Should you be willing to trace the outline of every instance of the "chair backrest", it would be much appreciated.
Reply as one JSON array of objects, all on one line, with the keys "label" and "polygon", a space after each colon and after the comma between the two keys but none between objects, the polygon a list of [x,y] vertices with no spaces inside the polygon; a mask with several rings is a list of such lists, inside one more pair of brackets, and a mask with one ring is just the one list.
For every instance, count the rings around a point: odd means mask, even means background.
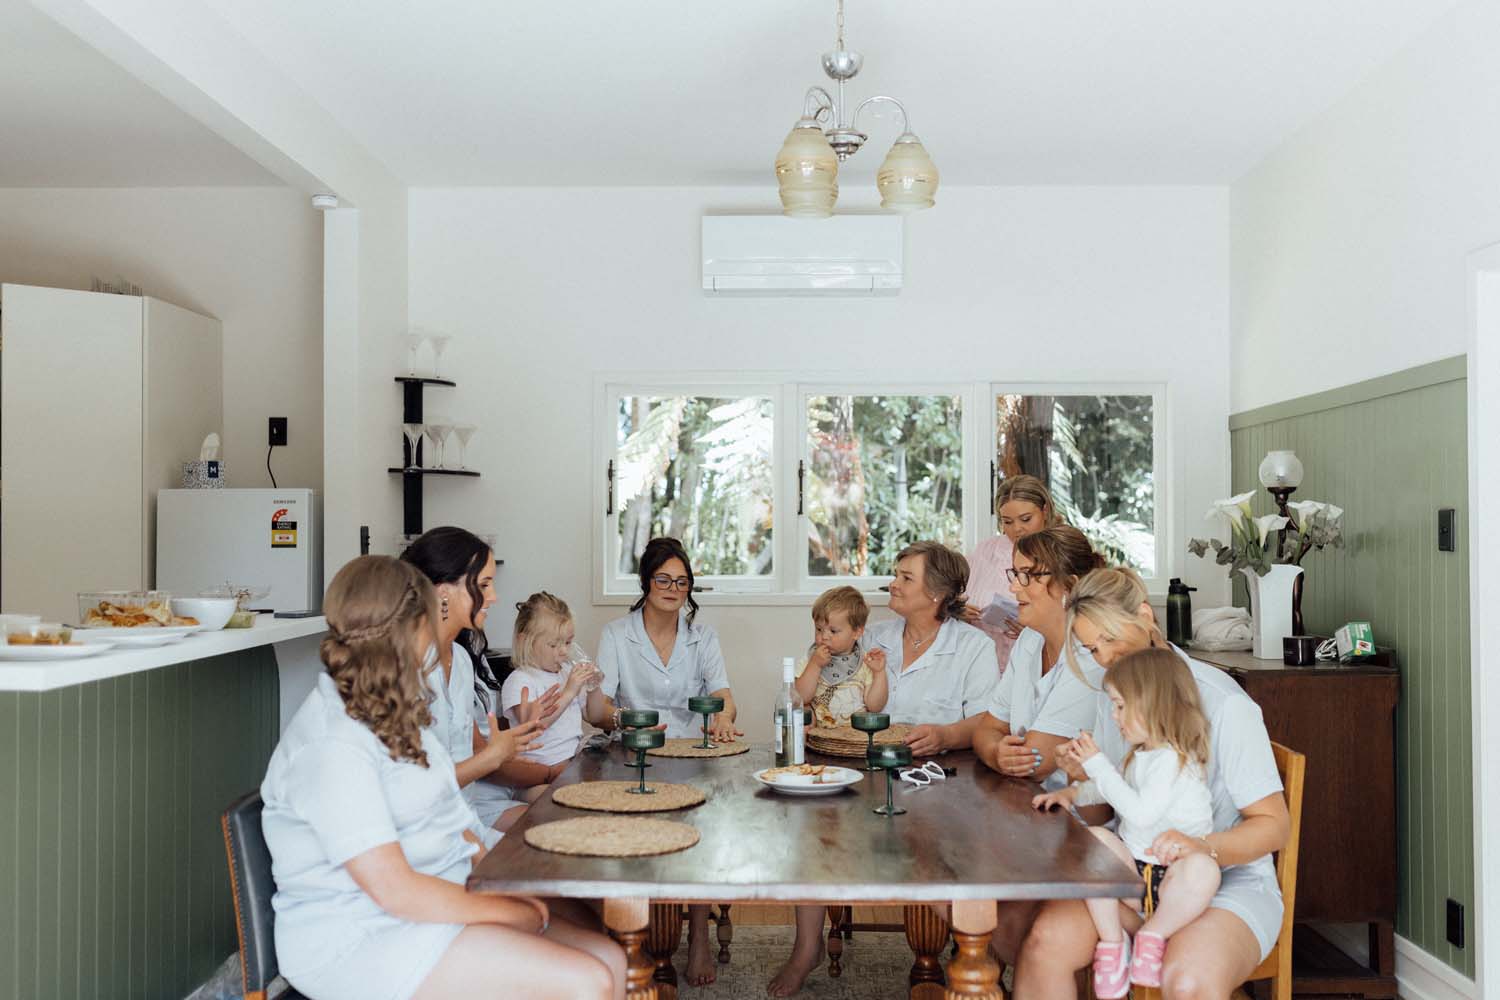
[{"label": "chair backrest", "polygon": [[237,800],[226,809],[221,819],[229,865],[233,901],[242,962],[244,991],[246,997],[263,996],[279,973],[274,944],[274,913],[272,902],[275,886],[272,871],[272,860],[262,832],[262,800],[259,792],[255,791]]},{"label": "chair backrest", "polygon": [[1277,877],[1283,900],[1284,912],[1279,942],[1290,944],[1295,913],[1297,868],[1299,853],[1303,795],[1307,759],[1305,755],[1273,742],[1272,749],[1277,769],[1283,784],[1290,822],[1287,842],[1276,858]]}]

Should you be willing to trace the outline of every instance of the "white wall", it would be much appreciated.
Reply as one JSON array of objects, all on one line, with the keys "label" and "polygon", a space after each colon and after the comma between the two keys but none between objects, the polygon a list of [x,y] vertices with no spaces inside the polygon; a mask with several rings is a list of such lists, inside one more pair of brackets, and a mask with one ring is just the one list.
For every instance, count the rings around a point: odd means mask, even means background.
[{"label": "white wall", "polygon": [[113,281],[120,276],[142,287],[147,294],[220,319],[223,323],[224,447],[232,487],[269,487],[265,465],[268,416],[289,417],[289,445],[275,454],[272,462],[280,485],[323,488],[322,338],[322,221],[301,193],[288,188],[258,188],[0,189],[0,281],[87,290],[94,276]]},{"label": "white wall", "polygon": [[[625,608],[589,605],[596,515],[591,498],[591,378],[595,372],[645,369],[910,371],[914,377],[959,371],[971,379],[1032,380],[1110,379],[1167,382],[1171,415],[1172,572],[1203,584],[1210,603],[1224,575],[1185,553],[1185,532],[1202,530],[1201,512],[1228,487],[1227,192],[1222,189],[945,189],[937,209],[910,218],[907,287],[894,299],[761,299],[705,297],[699,286],[699,219],[704,210],[766,210],[776,195],[767,189],[420,189],[410,193],[409,314],[414,324],[448,328],[458,338],[449,351],[460,382],[457,390],[429,390],[429,407],[473,416],[482,429],[470,449],[484,479],[428,483],[426,527],[452,522],[499,534],[501,600],[490,629],[493,642],[508,645],[512,603],[539,587],[563,595],[574,607],[582,643],[592,646],[602,625]],[[808,607],[714,606],[702,613],[722,635],[735,688],[754,735],[763,737],[781,655],[803,651],[809,639]],[[390,411],[375,451],[399,456],[399,396],[390,389]],[[390,523],[377,544],[399,530]],[[403,363],[393,346],[389,366]]]},{"label": "white wall", "polygon": [[1315,119],[1232,188],[1232,410],[1237,412],[1463,353],[1467,346],[1467,254],[1500,238],[1500,128],[1496,128],[1496,94],[1500,94],[1500,6],[1488,0],[1472,0],[1456,8],[1333,108]]}]

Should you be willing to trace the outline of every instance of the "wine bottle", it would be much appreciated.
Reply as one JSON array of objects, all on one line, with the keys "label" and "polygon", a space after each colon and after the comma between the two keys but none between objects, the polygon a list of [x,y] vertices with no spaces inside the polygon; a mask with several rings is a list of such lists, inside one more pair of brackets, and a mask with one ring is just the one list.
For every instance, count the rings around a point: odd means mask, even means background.
[{"label": "wine bottle", "polygon": [[795,659],[787,656],[782,663],[783,686],[775,704],[773,716],[773,727],[775,735],[775,764],[779,767],[799,765],[805,762],[803,702],[795,686]]}]

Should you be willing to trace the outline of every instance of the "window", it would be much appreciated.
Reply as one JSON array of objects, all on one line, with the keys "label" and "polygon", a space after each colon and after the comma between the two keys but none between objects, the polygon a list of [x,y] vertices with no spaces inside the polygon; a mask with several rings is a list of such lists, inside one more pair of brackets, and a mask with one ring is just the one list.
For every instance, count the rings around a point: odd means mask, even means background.
[{"label": "window", "polygon": [[613,402],[615,456],[612,460],[613,573],[635,591],[639,556],[650,538],[662,535],[680,538],[689,552],[696,577],[766,578],[773,572],[773,402],[767,395],[725,396],[621,394]]},{"label": "window", "polygon": [[811,395],[804,397],[806,431],[800,491],[801,507],[808,521],[806,571],[808,578],[889,576],[893,571],[896,555],[907,543],[931,537],[963,548],[963,477],[962,396],[955,395],[872,394],[868,395]]},{"label": "window", "polygon": [[999,479],[1023,472],[1047,482],[1064,517],[1084,531],[1107,558],[1165,582],[1164,499],[1156,492],[1165,470],[1163,390],[1155,385],[1002,385],[978,382],[799,381],[766,374],[673,374],[615,381],[599,376],[596,497],[603,515],[595,539],[596,599],[610,604],[638,598],[638,558],[650,538],[669,534],[684,541],[706,601],[801,604],[831,586],[846,582],[872,594],[890,579],[896,554],[913,540],[936,539],[964,552],[999,531],[991,502]]},{"label": "window", "polygon": [[1063,518],[1080,529],[1112,563],[1129,565],[1149,578],[1157,575],[1157,561],[1155,397],[1150,394],[1084,395],[996,393],[995,402],[995,480],[1022,473],[1035,475],[1046,483]]}]

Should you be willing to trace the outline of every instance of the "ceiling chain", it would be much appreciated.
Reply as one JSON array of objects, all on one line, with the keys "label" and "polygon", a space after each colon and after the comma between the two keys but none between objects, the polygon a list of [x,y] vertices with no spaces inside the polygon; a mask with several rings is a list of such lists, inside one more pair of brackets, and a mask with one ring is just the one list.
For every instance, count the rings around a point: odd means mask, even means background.
[{"label": "ceiling chain", "polygon": [[837,50],[843,51],[845,47],[844,34],[844,0],[838,0],[837,9],[837,40],[836,44]]}]

